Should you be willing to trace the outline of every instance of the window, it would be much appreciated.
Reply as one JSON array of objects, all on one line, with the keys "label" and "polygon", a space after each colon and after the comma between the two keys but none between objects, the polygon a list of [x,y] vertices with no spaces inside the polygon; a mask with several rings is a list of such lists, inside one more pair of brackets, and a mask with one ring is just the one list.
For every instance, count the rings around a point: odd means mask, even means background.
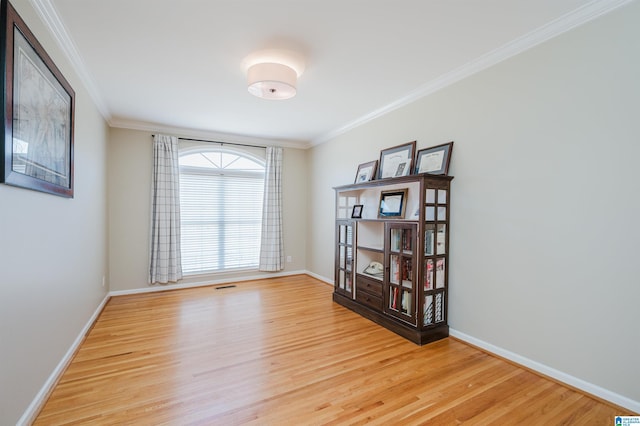
[{"label": "window", "polygon": [[257,268],[259,260],[264,174],[264,160],[256,158],[247,153],[220,147],[184,151],[180,157],[181,248],[183,273],[186,275],[242,269]]}]

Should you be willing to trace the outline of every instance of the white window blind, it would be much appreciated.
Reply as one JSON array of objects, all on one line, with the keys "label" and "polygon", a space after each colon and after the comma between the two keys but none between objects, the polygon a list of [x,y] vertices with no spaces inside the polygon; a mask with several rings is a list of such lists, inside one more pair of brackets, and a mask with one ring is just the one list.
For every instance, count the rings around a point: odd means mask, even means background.
[{"label": "white window blind", "polygon": [[184,275],[240,269],[257,268],[259,261],[260,239],[264,178],[264,162],[245,153],[219,148],[196,151],[191,150],[180,156],[181,243],[182,263]]}]

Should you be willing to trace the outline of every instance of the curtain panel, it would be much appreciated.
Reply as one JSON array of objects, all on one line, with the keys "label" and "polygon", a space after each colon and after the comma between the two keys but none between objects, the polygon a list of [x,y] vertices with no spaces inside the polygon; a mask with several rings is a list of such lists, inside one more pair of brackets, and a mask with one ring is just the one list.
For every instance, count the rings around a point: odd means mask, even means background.
[{"label": "curtain panel", "polygon": [[149,275],[148,279],[150,284],[176,282],[182,278],[180,239],[179,157],[178,146],[178,138],[164,135],[155,135],[153,142],[153,169],[151,199],[151,214]]},{"label": "curtain panel", "polygon": [[259,271],[279,271],[284,269],[284,251],[282,221],[282,167],[283,149],[279,147],[266,147],[266,159],[262,222],[260,255],[259,266]]}]

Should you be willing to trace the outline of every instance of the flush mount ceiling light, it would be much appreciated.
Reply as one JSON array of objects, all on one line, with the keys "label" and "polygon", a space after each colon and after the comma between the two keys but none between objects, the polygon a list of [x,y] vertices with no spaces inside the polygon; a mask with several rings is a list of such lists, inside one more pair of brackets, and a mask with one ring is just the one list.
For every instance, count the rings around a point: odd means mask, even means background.
[{"label": "flush mount ceiling light", "polygon": [[304,62],[299,55],[289,51],[272,49],[252,53],[243,60],[243,67],[247,75],[248,87],[248,91],[255,96],[265,99],[281,100],[291,98],[296,95],[297,91],[296,85],[297,79],[304,70]]}]

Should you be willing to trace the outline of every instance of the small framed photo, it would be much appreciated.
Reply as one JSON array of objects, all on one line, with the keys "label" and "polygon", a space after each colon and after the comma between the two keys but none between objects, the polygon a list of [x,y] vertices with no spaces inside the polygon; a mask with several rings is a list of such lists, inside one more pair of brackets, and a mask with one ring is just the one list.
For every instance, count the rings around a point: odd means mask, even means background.
[{"label": "small framed photo", "polygon": [[353,206],[352,215],[351,213],[351,218],[362,218],[363,205],[362,204],[358,204]]},{"label": "small framed photo", "polygon": [[373,161],[361,164],[358,167],[358,169],[354,183],[358,183],[370,181],[375,178],[377,169],[378,162],[379,161],[375,160]]},{"label": "small framed photo", "polygon": [[382,191],[380,197],[379,212],[378,216],[381,218],[391,217],[404,218],[406,203],[408,189],[398,189],[400,190]]},{"label": "small framed photo", "polygon": [[416,159],[415,174],[427,173],[439,175],[447,175],[453,146],[453,142],[449,142],[444,144],[420,150],[417,152]]},{"label": "small framed photo", "polygon": [[416,140],[405,144],[390,148],[381,151],[377,178],[380,179],[410,175],[413,166],[413,162],[416,145]]}]

